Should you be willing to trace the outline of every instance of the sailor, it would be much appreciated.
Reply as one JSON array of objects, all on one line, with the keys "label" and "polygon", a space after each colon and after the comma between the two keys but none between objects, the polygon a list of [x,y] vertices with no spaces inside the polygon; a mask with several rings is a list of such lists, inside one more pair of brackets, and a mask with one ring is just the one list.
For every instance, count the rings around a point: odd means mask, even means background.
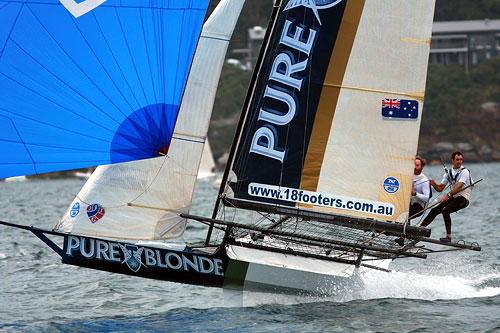
[{"label": "sailor", "polygon": [[[423,168],[425,167],[426,163],[425,159],[417,155],[414,162],[414,169],[413,182],[412,186],[410,204],[409,215],[409,219],[421,216],[430,198],[431,194],[431,190],[429,180],[422,172]],[[405,237],[401,236],[394,241],[401,246],[403,246]]]},{"label": "sailor", "polygon": [[422,215],[423,211],[429,200],[431,195],[431,186],[428,179],[422,172],[423,168],[425,167],[426,163],[425,159],[417,155],[415,159],[413,182],[411,194],[410,207],[409,214],[410,218],[418,217]]},{"label": "sailor", "polygon": [[472,182],[469,170],[462,166],[463,158],[463,154],[457,150],[456,152],[452,153],[451,158],[453,164],[453,168],[444,174],[441,184],[437,184],[431,177],[430,183],[438,192],[442,192],[448,184],[451,184],[452,190],[442,197],[440,204],[431,210],[422,223],[421,226],[425,227],[431,223],[438,214],[442,213],[446,229],[447,234],[445,238],[440,238],[440,241],[445,242],[451,242],[451,221],[450,214],[467,207],[470,199],[472,187],[470,187]]}]

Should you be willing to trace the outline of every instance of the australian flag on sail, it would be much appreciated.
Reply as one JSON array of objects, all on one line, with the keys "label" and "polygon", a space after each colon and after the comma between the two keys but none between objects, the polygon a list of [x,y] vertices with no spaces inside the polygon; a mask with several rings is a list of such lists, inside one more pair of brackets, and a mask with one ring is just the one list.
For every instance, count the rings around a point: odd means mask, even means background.
[{"label": "australian flag on sail", "polygon": [[410,120],[416,120],[418,117],[418,101],[414,100],[392,99],[382,99],[382,116],[385,118],[403,120],[407,119]]}]

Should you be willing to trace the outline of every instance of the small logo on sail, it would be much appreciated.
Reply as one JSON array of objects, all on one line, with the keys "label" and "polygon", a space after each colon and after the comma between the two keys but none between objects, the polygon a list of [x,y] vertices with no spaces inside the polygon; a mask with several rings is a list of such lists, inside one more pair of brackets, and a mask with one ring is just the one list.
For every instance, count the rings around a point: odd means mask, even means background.
[{"label": "small logo on sail", "polygon": [[60,3],[76,18],[89,12],[96,8],[108,0],[88,0],[76,2],[75,0],[60,0]]},{"label": "small logo on sail", "polygon": [[87,208],[87,214],[89,218],[89,219],[92,223],[96,223],[98,221],[103,217],[105,213],[105,209],[99,204],[95,203],[96,204],[89,205]]},{"label": "small logo on sail", "polygon": [[130,245],[126,245],[124,246],[120,244],[120,248],[121,248],[124,254],[124,261],[121,263],[126,263],[127,265],[132,271],[137,272],[140,268],[142,264],[141,257],[144,248],[139,248],[136,246]]},{"label": "small logo on sail", "polygon": [[400,184],[397,178],[393,177],[389,177],[384,180],[383,187],[386,192],[391,194],[395,193],[399,190]]},{"label": "small logo on sail", "polygon": [[79,214],[80,210],[80,203],[78,202],[76,202],[72,207],[70,211],[70,217],[73,218],[74,218]]},{"label": "small logo on sail", "polygon": [[343,0],[290,0],[286,6],[285,5],[284,11],[285,11],[301,6],[312,9],[312,10],[321,26],[321,22],[318,10],[326,9],[335,6]]}]

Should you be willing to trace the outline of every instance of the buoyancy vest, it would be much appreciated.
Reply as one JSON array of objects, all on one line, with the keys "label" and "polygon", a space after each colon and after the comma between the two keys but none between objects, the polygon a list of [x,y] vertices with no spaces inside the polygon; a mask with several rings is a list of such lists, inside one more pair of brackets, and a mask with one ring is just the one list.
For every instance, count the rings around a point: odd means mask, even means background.
[{"label": "buoyancy vest", "polygon": [[[453,188],[455,187],[457,183],[457,179],[458,179],[463,170],[467,170],[469,173],[469,184],[472,184],[472,180],[470,174],[470,170],[465,168],[466,167],[461,167],[454,177],[452,173],[453,168],[448,171],[448,180],[450,181]],[[472,190],[472,186],[470,186],[466,189],[454,195],[455,197],[461,196],[465,198],[466,200],[470,201],[471,194]],[[464,187],[468,186],[468,185],[464,183],[463,187]]]}]

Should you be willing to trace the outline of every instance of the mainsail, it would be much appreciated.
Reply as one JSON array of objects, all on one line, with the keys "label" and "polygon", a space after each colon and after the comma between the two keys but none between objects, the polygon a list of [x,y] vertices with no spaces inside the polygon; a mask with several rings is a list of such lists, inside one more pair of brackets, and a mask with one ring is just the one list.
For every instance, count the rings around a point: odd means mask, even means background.
[{"label": "mainsail", "polygon": [[[233,157],[229,162],[229,172],[224,203],[228,205],[259,210],[270,210],[274,207],[288,207],[297,212],[302,211],[395,221],[404,221],[408,211],[414,158],[416,152],[422,111],[434,5],[434,0],[406,1],[376,0],[289,1],[280,12],[273,27],[267,48],[244,115],[244,122],[238,134]],[[329,20],[321,20],[322,15],[329,16]]]},{"label": "mainsail", "polygon": [[168,151],[165,156],[98,167],[71,205],[56,230],[81,234],[134,239],[162,239],[179,237],[185,230],[186,220],[178,215],[189,212],[196,179],[208,128],[217,86],[228,44],[243,4],[243,0],[223,0],[218,6],[204,25],[194,58]]}]

